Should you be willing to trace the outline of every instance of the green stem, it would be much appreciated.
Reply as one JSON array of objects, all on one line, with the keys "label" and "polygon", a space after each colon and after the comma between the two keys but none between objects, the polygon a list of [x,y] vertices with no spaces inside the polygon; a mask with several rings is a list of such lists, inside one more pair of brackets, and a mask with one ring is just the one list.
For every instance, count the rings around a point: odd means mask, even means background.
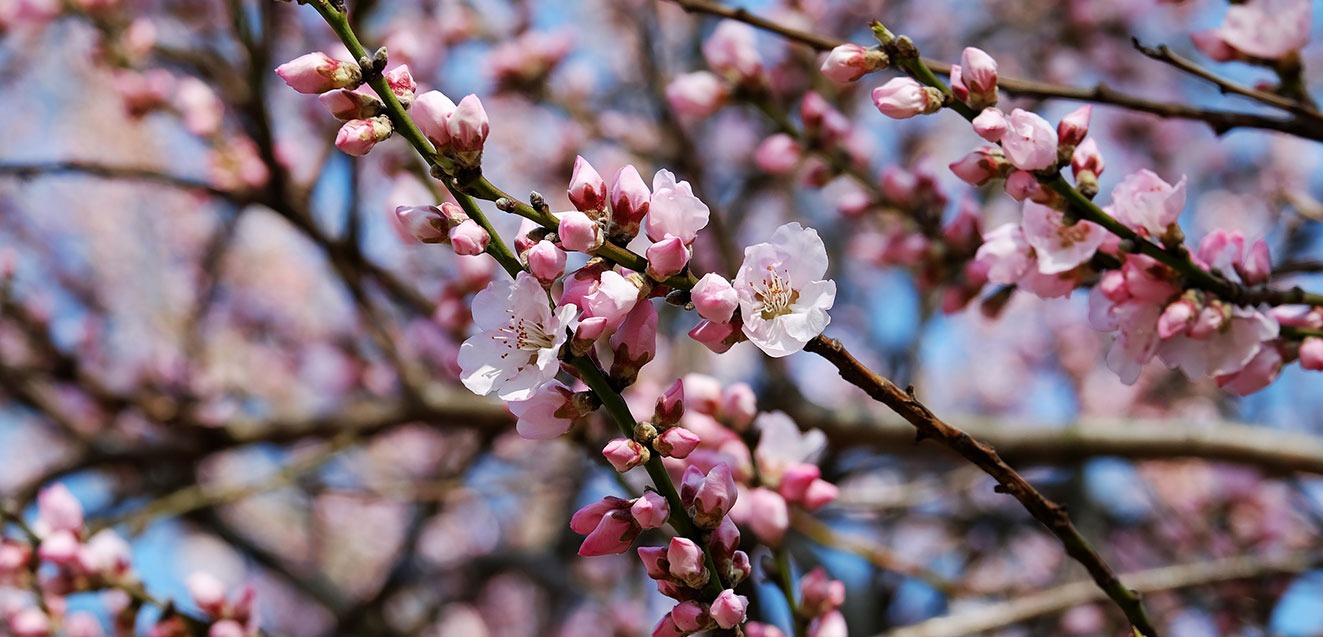
[{"label": "green stem", "polygon": [[[644,467],[659,492],[667,500],[670,511],[668,521],[677,534],[691,540],[703,549],[710,577],[704,588],[705,597],[710,601],[720,594],[724,587],[714,560],[706,545],[702,530],[697,527],[689,517],[659,454],[653,452]],[[631,440],[634,436],[635,420],[623,398],[610,384],[607,378],[594,362],[585,357],[575,357],[571,362],[585,383],[597,395],[623,435]]]},{"label": "green stem", "polygon": [[787,552],[784,548],[778,547],[772,551],[776,567],[778,571],[778,585],[784,596],[791,613],[792,623],[795,637],[805,637],[807,630],[807,622],[805,618],[801,617],[799,607],[796,601],[790,560]]}]

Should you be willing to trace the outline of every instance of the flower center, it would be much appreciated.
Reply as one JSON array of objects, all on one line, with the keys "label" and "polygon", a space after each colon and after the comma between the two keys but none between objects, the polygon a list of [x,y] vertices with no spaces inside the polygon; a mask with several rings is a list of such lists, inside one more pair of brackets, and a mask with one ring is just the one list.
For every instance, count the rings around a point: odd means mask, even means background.
[{"label": "flower center", "polygon": [[1073,225],[1063,225],[1058,229],[1057,233],[1065,248],[1086,240],[1090,229],[1083,222],[1079,222]]},{"label": "flower center", "polygon": [[761,281],[750,283],[754,291],[754,298],[762,304],[760,315],[763,320],[771,320],[778,316],[786,315],[791,313],[790,306],[798,301],[799,292],[791,287],[791,283],[788,276],[783,278],[781,273],[775,270],[771,266],[767,266],[767,271]]},{"label": "flower center", "polygon": [[502,354],[501,358],[506,358],[515,350],[533,352],[552,347],[555,342],[554,337],[546,333],[541,325],[536,322],[521,318],[512,318],[508,324],[498,330],[501,334],[493,336],[493,340],[502,344],[508,349],[513,351]]}]

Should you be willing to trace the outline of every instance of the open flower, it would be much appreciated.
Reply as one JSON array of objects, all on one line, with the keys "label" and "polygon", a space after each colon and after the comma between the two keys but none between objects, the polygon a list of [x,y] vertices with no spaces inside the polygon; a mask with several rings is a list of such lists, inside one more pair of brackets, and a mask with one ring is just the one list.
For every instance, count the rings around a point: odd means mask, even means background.
[{"label": "open flower", "polygon": [[748,247],[734,283],[743,317],[743,330],[748,339],[771,357],[783,357],[803,349],[806,343],[820,334],[830,321],[827,311],[834,303],[836,288],[834,281],[824,279],[828,261],[825,246],[815,230],[802,227],[799,223],[789,223],[777,229],[769,242]]},{"label": "open flower", "polygon": [[495,281],[475,296],[473,303],[473,321],[482,332],[466,340],[461,346],[458,358],[464,385],[476,394],[485,395],[493,393],[505,400],[528,400],[541,385],[551,381],[558,369],[557,357],[579,308],[572,304],[563,305],[552,311],[546,293],[536,278],[526,272],[521,272],[513,282],[506,280]]}]

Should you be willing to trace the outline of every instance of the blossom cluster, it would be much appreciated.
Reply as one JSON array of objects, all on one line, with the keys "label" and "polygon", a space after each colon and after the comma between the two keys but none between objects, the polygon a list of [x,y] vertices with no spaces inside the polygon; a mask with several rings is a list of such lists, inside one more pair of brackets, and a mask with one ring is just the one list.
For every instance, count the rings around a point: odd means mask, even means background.
[{"label": "blossom cluster", "polygon": [[[0,587],[36,592],[35,596],[9,595],[0,611],[0,624],[14,637],[45,637],[57,633],[75,637],[100,637],[105,634],[101,620],[87,611],[70,611],[68,597],[79,593],[99,591],[111,615],[119,625],[133,626],[145,593],[131,562],[130,546],[111,528],[89,533],[81,504],[63,484],[56,483],[38,493],[36,517],[30,527],[22,527],[32,535],[24,539],[0,538]],[[171,609],[161,615],[147,633],[153,637],[170,637],[197,634],[199,627],[210,637],[251,637],[257,634],[254,589],[246,587],[232,600],[227,600],[225,586],[211,574],[199,572],[190,577],[188,586],[195,605],[209,616],[205,619],[187,617]]]}]

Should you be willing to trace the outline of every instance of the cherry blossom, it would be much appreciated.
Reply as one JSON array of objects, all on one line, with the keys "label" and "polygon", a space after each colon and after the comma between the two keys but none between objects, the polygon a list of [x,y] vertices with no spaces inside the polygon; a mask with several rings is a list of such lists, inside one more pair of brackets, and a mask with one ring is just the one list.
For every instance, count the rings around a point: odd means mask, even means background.
[{"label": "cherry blossom", "polygon": [[494,394],[505,400],[527,400],[542,385],[550,381],[559,369],[558,358],[560,348],[565,342],[579,308],[573,304],[563,305],[552,311],[546,293],[536,278],[524,271],[513,282],[504,280],[494,281],[473,299],[474,324],[483,332],[466,340],[460,347],[459,362],[462,371],[461,380],[467,388],[480,395]]},{"label": "cherry blossom", "polygon": [[745,257],[733,284],[739,298],[745,336],[769,356],[783,357],[799,351],[829,324],[830,318],[827,313],[834,303],[836,288],[834,281],[823,279],[827,268],[827,255],[825,246],[815,230],[802,227],[799,223],[793,222],[777,228],[769,242],[754,245],[745,249]]}]

